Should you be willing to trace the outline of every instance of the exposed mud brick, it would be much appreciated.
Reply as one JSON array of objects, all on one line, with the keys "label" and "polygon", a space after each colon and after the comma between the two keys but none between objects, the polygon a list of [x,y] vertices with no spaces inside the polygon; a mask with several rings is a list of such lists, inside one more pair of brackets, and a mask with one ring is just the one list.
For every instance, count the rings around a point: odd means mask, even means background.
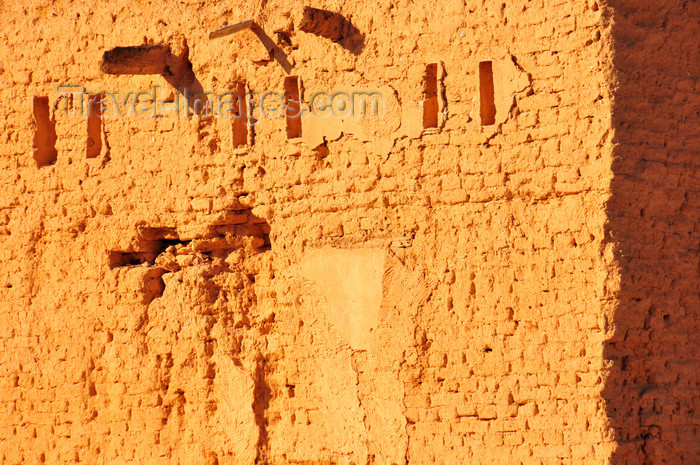
[{"label": "exposed mud brick", "polygon": [[607,0],[500,2],[476,0],[346,1],[316,9],[292,2],[106,2],[100,6],[71,0],[48,2],[0,1],[0,359],[0,464],[374,465],[697,465],[700,461],[699,270],[700,164],[700,3],[696,1]]}]

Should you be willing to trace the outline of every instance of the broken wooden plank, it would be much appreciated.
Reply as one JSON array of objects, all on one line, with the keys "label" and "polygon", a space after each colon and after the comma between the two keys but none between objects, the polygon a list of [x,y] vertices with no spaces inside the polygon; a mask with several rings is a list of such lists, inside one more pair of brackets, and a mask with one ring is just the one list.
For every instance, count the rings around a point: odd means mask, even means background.
[{"label": "broken wooden plank", "polygon": [[234,24],[225,26],[210,33],[209,39],[213,39],[218,38],[238,32],[247,29],[251,28],[253,24],[253,19],[249,19],[247,20],[241,21]]}]

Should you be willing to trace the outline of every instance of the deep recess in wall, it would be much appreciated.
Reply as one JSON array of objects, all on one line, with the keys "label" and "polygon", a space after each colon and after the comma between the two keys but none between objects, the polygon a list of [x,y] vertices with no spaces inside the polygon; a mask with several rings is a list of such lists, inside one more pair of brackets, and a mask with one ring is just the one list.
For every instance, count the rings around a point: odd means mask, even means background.
[{"label": "deep recess in wall", "polygon": [[101,101],[104,96],[100,94],[101,95],[91,95],[88,99],[87,126],[87,137],[86,158],[94,158],[100,155],[102,147],[101,133],[102,131],[102,110]]},{"label": "deep recess in wall", "polygon": [[48,97],[33,97],[33,114],[36,125],[36,130],[33,143],[35,148],[33,156],[38,166],[43,166],[53,164],[57,159],[57,152],[55,145],[57,138],[55,127],[55,122],[51,120],[50,116],[49,101]]},{"label": "deep recess in wall", "polygon": [[437,75],[438,67],[437,63],[431,63],[426,66],[426,70],[424,76],[423,118],[423,128],[436,128],[438,125],[438,90]]},{"label": "deep recess in wall", "polygon": [[300,138],[302,133],[301,120],[301,111],[298,78],[297,76],[287,76],[284,81],[284,102],[286,114],[287,134],[288,139]]},{"label": "deep recess in wall", "polygon": [[129,250],[108,250],[108,258],[110,269],[142,265],[154,266],[158,257],[169,250],[186,248],[187,253],[199,253],[211,256],[225,256],[233,250],[240,247],[240,238],[248,237],[252,239],[252,247],[261,251],[270,250],[270,226],[265,220],[252,214],[249,208],[229,211],[216,224],[209,226],[207,232],[198,237],[194,241],[181,239],[176,229],[171,227],[142,227]]},{"label": "deep recess in wall", "polygon": [[485,61],[479,63],[480,95],[480,105],[481,125],[491,125],[495,124],[496,111],[495,102],[494,80],[492,62],[490,61]]}]

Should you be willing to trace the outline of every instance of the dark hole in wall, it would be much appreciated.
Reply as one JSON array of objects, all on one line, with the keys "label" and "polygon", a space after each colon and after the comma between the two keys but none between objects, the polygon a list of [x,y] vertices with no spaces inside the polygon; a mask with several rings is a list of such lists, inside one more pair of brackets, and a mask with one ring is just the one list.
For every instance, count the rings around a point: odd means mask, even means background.
[{"label": "dark hole in wall", "polygon": [[438,84],[437,77],[438,67],[437,63],[427,64],[424,76],[423,120],[423,128],[436,128],[438,125]]},{"label": "dark hole in wall", "polygon": [[236,86],[236,95],[232,97],[235,101],[232,117],[232,132],[233,148],[248,144],[248,130],[246,92],[246,88],[245,83],[239,82]]},{"label": "dark hole in wall", "polygon": [[[251,214],[251,208],[241,206],[241,209],[231,210],[223,215],[203,233],[190,240],[181,240],[175,227],[145,227],[139,228],[128,251],[109,251],[109,268],[132,267],[129,273],[143,273],[142,294],[144,303],[149,304],[155,299],[163,295],[166,285],[162,278],[165,273],[178,271],[182,267],[172,259],[177,255],[195,255],[198,260],[227,259],[233,251],[242,247],[253,247],[253,254],[270,250],[270,227],[266,220]],[[218,290],[210,295],[212,304],[218,297]],[[251,284],[255,284],[255,274],[248,275]]]},{"label": "dark hole in wall", "polygon": [[53,164],[57,159],[57,152],[55,145],[57,138],[55,127],[55,122],[51,120],[50,115],[49,101],[48,97],[33,97],[33,114],[36,125],[36,130],[33,142],[35,148],[33,156],[38,166],[43,166]]},{"label": "dark hole in wall", "polygon": [[102,141],[101,137],[102,127],[102,99],[105,97],[101,94],[89,96],[88,100],[87,117],[87,137],[86,158],[94,158],[100,155],[102,148]]},{"label": "dark hole in wall", "polygon": [[124,267],[129,266],[137,266],[146,263],[151,263],[156,259],[156,254],[152,252],[129,252],[111,251],[109,254],[109,262],[110,268]]},{"label": "dark hole in wall", "polygon": [[284,100],[287,129],[287,138],[292,139],[301,137],[302,132],[301,121],[301,108],[299,92],[298,76],[287,76],[284,81]]},{"label": "dark hole in wall", "polygon": [[491,61],[484,61],[479,64],[480,96],[480,107],[481,125],[491,125],[495,124],[496,111],[495,102],[495,95],[493,69]]},{"label": "dark hole in wall", "polygon": [[191,241],[182,241],[178,239],[161,239],[157,241],[157,248],[155,253],[158,255],[164,252],[168,247],[180,244],[186,245]]},{"label": "dark hole in wall", "polygon": [[110,251],[109,256],[109,264],[110,268],[137,266],[146,263],[152,266],[155,262],[156,258],[169,247],[174,245],[181,244],[186,245],[190,241],[182,241],[177,238],[175,231],[170,228],[147,228],[141,232],[141,237],[134,251]]},{"label": "dark hole in wall", "polygon": [[[267,221],[254,215],[247,209],[233,210],[222,216],[201,238],[197,238],[195,250],[199,253],[225,258],[231,250],[240,245],[232,245],[229,239],[236,237],[246,237],[251,238],[253,247],[261,251],[271,250],[270,235],[271,229]],[[123,251],[109,251],[109,268],[136,266],[144,264],[154,266],[158,256],[165,252],[169,247],[178,245],[191,246],[193,241],[179,239],[176,229],[165,227],[148,227],[140,230],[131,250]]]}]

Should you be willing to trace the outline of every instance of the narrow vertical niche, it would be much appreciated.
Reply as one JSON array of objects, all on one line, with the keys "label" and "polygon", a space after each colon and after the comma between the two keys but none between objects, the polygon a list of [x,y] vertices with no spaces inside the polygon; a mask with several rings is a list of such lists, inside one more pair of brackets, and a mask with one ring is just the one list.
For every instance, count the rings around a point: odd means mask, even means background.
[{"label": "narrow vertical niche", "polygon": [[496,111],[495,102],[494,79],[492,61],[485,61],[479,63],[480,93],[480,107],[481,125],[491,125],[495,124]]},{"label": "narrow vertical niche", "polygon": [[287,76],[284,81],[284,101],[286,117],[287,133],[287,138],[292,139],[301,137],[302,130],[301,123],[301,105],[299,93],[299,84],[297,76]]},{"label": "narrow vertical niche", "polygon": [[233,119],[232,126],[232,133],[233,147],[235,148],[241,146],[247,145],[248,141],[247,111],[246,92],[246,86],[244,82],[239,82],[236,86],[236,99],[235,114],[232,115]]},{"label": "narrow vertical niche", "polygon": [[438,124],[438,86],[437,75],[438,67],[437,63],[431,63],[426,66],[426,70],[424,76],[424,89],[423,112],[423,128],[437,128]]},{"label": "narrow vertical niche", "polygon": [[86,158],[95,158],[100,155],[102,148],[102,140],[101,136],[102,130],[102,105],[103,95],[97,94],[99,95],[90,95],[88,99],[87,120],[87,136]]},{"label": "narrow vertical niche", "polygon": [[57,138],[55,127],[55,122],[51,120],[50,115],[49,101],[48,97],[33,97],[33,115],[36,125],[36,130],[33,141],[35,149],[33,155],[38,166],[44,166],[52,164],[57,160],[57,152],[55,145]]}]

